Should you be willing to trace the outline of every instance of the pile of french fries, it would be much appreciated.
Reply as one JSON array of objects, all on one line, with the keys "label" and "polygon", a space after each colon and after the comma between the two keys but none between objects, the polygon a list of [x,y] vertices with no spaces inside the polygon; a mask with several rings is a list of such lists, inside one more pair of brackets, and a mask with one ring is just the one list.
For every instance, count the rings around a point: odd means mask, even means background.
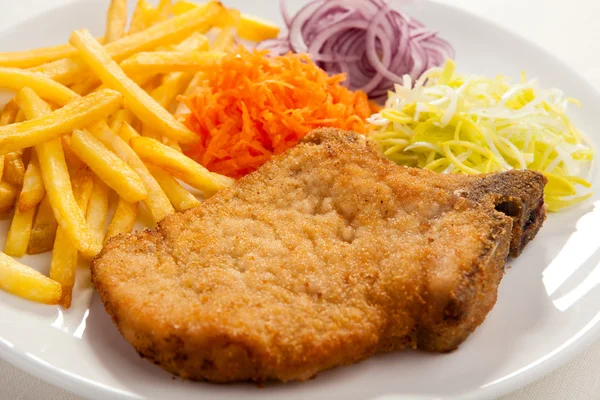
[{"label": "pile of french fries", "polygon": [[[86,29],[74,31],[68,44],[28,51],[0,54],[0,88],[13,90],[16,96],[3,107],[0,117],[0,213],[12,219],[4,248],[4,253],[0,253],[0,289],[37,302],[70,306],[77,268],[95,257],[109,238],[133,231],[141,202],[155,223],[171,214],[197,206],[200,202],[181,182],[197,190],[205,197],[231,185],[233,179],[210,172],[182,153],[181,146],[193,144],[198,137],[181,122],[186,107],[178,102],[178,96],[192,93],[202,79],[204,71],[214,65],[234,44],[237,37],[257,41],[278,36],[278,28],[252,17],[226,8],[218,2],[199,4],[182,1],[161,0],[155,8],[145,0],[139,0],[128,25],[127,0],[112,0],[108,10],[105,36],[95,39]],[[49,277],[13,259],[51,250],[52,254]],[[113,218],[108,222],[110,198],[116,199]]]}]

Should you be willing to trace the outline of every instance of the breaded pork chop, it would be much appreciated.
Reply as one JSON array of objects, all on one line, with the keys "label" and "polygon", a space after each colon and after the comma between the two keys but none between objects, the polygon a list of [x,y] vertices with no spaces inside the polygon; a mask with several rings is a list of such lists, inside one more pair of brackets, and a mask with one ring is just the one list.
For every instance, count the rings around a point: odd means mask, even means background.
[{"label": "breaded pork chop", "polygon": [[409,347],[441,352],[455,350],[484,319],[493,306],[509,252],[517,254],[536,233],[544,219],[543,192],[544,176],[524,170],[477,177],[437,174],[422,170],[400,167],[380,157],[374,147],[361,135],[326,129],[313,132],[302,143],[192,210],[165,218],[157,229],[112,239],[92,264],[93,282],[118,329],[143,357],[184,378],[221,382],[282,380],[305,380],[326,369],[362,360],[376,353]]}]

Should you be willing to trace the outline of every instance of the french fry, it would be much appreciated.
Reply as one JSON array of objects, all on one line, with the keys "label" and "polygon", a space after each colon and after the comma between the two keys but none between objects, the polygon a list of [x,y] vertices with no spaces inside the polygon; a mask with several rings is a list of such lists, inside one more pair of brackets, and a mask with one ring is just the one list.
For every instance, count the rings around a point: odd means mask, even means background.
[{"label": "french fry", "polygon": [[56,103],[60,105],[66,104],[78,97],[76,93],[61,84],[56,82],[43,74],[15,68],[0,68],[0,88],[9,89],[16,91],[23,89],[24,87],[28,87],[37,93],[41,97],[45,99]]},{"label": "french fry", "polygon": [[199,205],[201,203],[175,179],[167,173],[160,169],[155,167],[149,167],[150,171],[166,194],[177,211],[182,212]]},{"label": "french fry", "polygon": [[35,208],[45,197],[45,189],[38,160],[34,150],[33,153],[24,176],[23,186],[17,205],[18,210],[23,213]]},{"label": "french fry", "polygon": [[74,284],[76,270],[77,266],[78,254],[77,250],[73,244],[67,231],[59,227],[56,232],[55,239],[53,247],[51,263],[50,276],[54,281],[60,282],[62,290],[62,294],[59,303],[66,308],[70,307],[72,299],[72,292]]},{"label": "french fry", "polygon": [[[59,45],[31,50],[12,52],[0,52],[0,67],[25,68],[30,68],[34,67],[57,60],[77,56],[78,52],[72,45],[67,43]],[[102,37],[97,39],[102,43],[104,43],[104,38]]]},{"label": "french fry", "polygon": [[106,25],[106,43],[112,42],[124,36],[127,20],[127,0],[112,0],[109,7]]},{"label": "french fry", "polygon": [[147,192],[143,183],[137,174],[123,161],[112,152],[105,147],[100,141],[87,132],[76,130],[73,134],[71,141],[71,147],[78,157],[92,169],[100,179],[116,192],[121,197],[127,201],[132,202],[136,202],[144,200],[147,196]]},{"label": "french fry", "polygon": [[[52,256],[50,271],[50,278],[60,283],[62,287],[62,294],[60,304],[66,308],[70,308],[72,297],[72,291],[74,284],[78,258],[78,254],[77,249],[74,245],[68,232],[64,229],[60,227],[57,229]],[[73,178],[72,184],[76,205],[79,211],[83,213],[87,209],[93,190],[93,182],[91,174],[86,169],[80,169]]]},{"label": "french fry", "polygon": [[146,77],[151,76],[148,80],[144,80],[144,84],[143,84],[138,85],[142,88],[142,90],[148,94],[149,94],[156,88],[160,85],[162,79],[161,75],[153,74],[149,75],[146,75]]},{"label": "french fry", "polygon": [[[195,50],[198,51],[208,51],[210,48],[210,44],[206,35],[196,32],[191,35],[181,42],[164,51],[190,52]],[[133,77],[137,84],[144,86],[143,85],[157,75],[150,73],[145,73],[143,74],[137,74]],[[165,76],[165,79],[171,75],[185,75],[188,83],[192,76],[192,73],[173,72]]]},{"label": "french fry", "polygon": [[214,67],[225,54],[221,52],[203,52],[193,51],[189,52],[179,51],[166,51],[162,52],[141,52],[129,58],[121,63],[121,67],[128,76],[133,76],[136,74],[162,74],[172,72],[194,72]]},{"label": "french fry", "polygon": [[[39,160],[46,191],[60,227],[67,232],[77,249],[88,256],[95,256],[100,250],[95,244],[87,227],[83,213],[76,203],[64,154],[61,140],[59,138],[34,146]],[[30,89],[26,88],[17,93],[16,101],[26,114],[28,118],[39,118],[52,112],[50,106],[46,103]]]},{"label": "french fry", "polygon": [[13,99],[7,103],[0,114],[0,126],[3,126],[11,124],[15,122],[16,116],[19,110],[19,107]]},{"label": "french fry", "polygon": [[105,228],[108,209],[109,193],[109,187],[97,177],[95,176],[92,194],[89,200],[86,216],[87,226],[92,235],[94,241],[99,248],[101,248],[105,234]]},{"label": "french fry", "polygon": [[237,33],[240,38],[243,39],[255,42],[261,42],[265,40],[277,38],[280,32],[280,28],[276,25],[272,23],[250,15],[243,13],[241,14],[237,28]]},{"label": "french fry", "polygon": [[176,3],[172,5],[171,10],[174,15],[180,15],[195,9],[198,5],[190,1],[179,0],[179,1],[174,2]]},{"label": "french fry", "polygon": [[[113,61],[119,62],[140,51],[146,51],[181,41],[195,31],[206,32],[220,18],[222,13],[226,13],[225,8],[217,2],[210,2],[195,9],[181,15],[156,24],[143,31],[132,34],[107,44],[104,50]],[[87,69],[87,64],[79,57],[60,60],[37,67],[30,71],[40,72],[57,81],[64,84],[70,84],[79,75]]]},{"label": "french fry", "polygon": [[14,151],[4,155],[4,160],[3,179],[8,182],[18,187],[22,187],[25,173],[25,165],[23,161],[23,157],[22,152]]},{"label": "french fry", "polygon": [[119,137],[124,141],[129,144],[132,139],[136,137],[140,137],[141,136],[137,130],[130,125],[128,124],[123,124],[121,129],[118,133]]},{"label": "french fry", "polygon": [[[218,17],[215,21],[215,26],[220,28],[224,26],[228,26],[235,25],[239,22],[240,17],[239,12],[225,9]],[[185,0],[180,1],[172,5],[171,9],[172,15],[179,16],[183,14],[186,14],[199,8],[205,6],[205,4],[200,4]]]},{"label": "french fry", "polygon": [[17,114],[15,118],[15,123],[20,123],[26,120],[24,113],[21,109],[17,112]]},{"label": "french fry", "polygon": [[231,50],[235,42],[234,37],[235,29],[231,26],[227,26],[222,28],[216,37],[211,47],[214,51],[223,52]]},{"label": "french fry", "polygon": [[68,169],[72,173],[82,168],[85,168],[85,165],[72,149],[71,146],[71,136],[66,135],[61,137],[61,139],[63,146],[63,150]]},{"label": "french fry", "polygon": [[151,26],[155,20],[157,11],[147,0],[138,0],[136,7],[133,13],[129,31],[128,33],[131,34],[139,32],[144,30]]},{"label": "french fry", "polygon": [[76,93],[81,96],[85,96],[96,90],[100,86],[100,82],[95,76],[91,76],[77,83],[73,84],[70,88]]},{"label": "french fry", "polygon": [[211,195],[220,190],[228,187],[232,185],[234,180],[228,177],[211,172],[190,158],[163,144],[154,139],[143,137],[133,137],[130,142],[132,148],[142,160],[159,167],[163,169],[184,182],[208,195]]},{"label": "french fry", "polygon": [[56,139],[52,141],[36,147],[42,168],[44,183],[59,225],[65,229],[71,238],[78,250],[89,256],[94,256],[101,250],[93,240],[85,224],[81,210],[77,209],[70,184],[68,172],[60,140]]},{"label": "french fry", "polygon": [[129,110],[125,109],[121,109],[115,113],[109,118],[108,123],[110,128],[113,132],[117,132],[121,129],[122,125],[126,122],[126,123],[131,124],[133,120],[133,116]]},{"label": "french fry", "polygon": [[34,207],[24,212],[22,212],[17,208],[14,215],[8,232],[4,250],[4,252],[8,255],[16,257],[21,257],[25,255],[29,242],[33,224],[36,209]]},{"label": "french fry", "polygon": [[77,55],[77,50],[69,44],[63,44],[59,45],[33,50],[14,52],[6,52],[0,53],[0,66],[4,67],[21,68],[29,68],[38,66],[42,64],[65,58],[72,57]]},{"label": "french fry", "polygon": [[[101,123],[89,128],[90,132],[129,165],[138,175],[144,184],[148,193],[148,195],[144,201],[150,212],[155,222],[158,222],[168,215],[175,213],[175,211],[166,195],[154,178],[150,173],[145,165],[127,143],[119,136],[110,130],[110,129],[105,123]],[[129,129],[134,130],[125,122],[122,129],[128,130]]]},{"label": "french fry", "polygon": [[[234,43],[234,28],[230,25],[226,25],[220,30],[211,47],[214,52],[224,52],[230,50]],[[184,97],[190,96],[201,83],[205,76],[204,71],[198,71],[189,82],[186,88],[183,92]],[[179,118],[190,110],[186,106],[182,101],[177,106],[175,112],[175,116]],[[190,3],[194,7],[198,7],[194,4]],[[187,3],[185,2],[180,2],[175,5],[182,3]]]},{"label": "french fry", "polygon": [[172,5],[171,0],[160,0],[157,9],[157,21],[164,21],[169,19],[171,15],[171,13]]},{"label": "french fry", "polygon": [[[243,39],[255,42],[260,42],[269,39],[276,38],[280,32],[280,28],[272,23],[251,15],[244,13],[238,14],[230,10],[230,20],[223,18],[219,25],[221,28],[228,25],[237,27],[237,36]],[[198,4],[183,0],[185,1],[179,1],[172,6],[172,13],[176,16],[194,9],[198,7]]]},{"label": "french fry", "polygon": [[[18,112],[19,108],[13,98],[12,100],[7,103],[4,108],[0,114],[0,126],[4,126],[9,125],[14,123]],[[4,172],[5,161],[5,157],[2,153],[0,156],[0,180],[2,179]]]},{"label": "french fry", "polygon": [[136,85],[110,57],[105,50],[91,35],[86,29],[72,32],[71,43],[80,50],[82,56],[104,83],[120,91],[124,95],[128,108],[145,124],[153,126],[158,131],[166,136],[178,141],[189,143],[196,141],[197,136],[174,118],[170,113],[163,108],[149,95]]},{"label": "french fry", "polygon": [[120,234],[131,233],[134,227],[137,217],[138,203],[129,203],[121,198],[119,201],[106,235],[104,242],[105,244],[112,238]]},{"label": "french fry", "polygon": [[52,208],[48,197],[45,197],[40,204],[33,225],[27,250],[28,254],[40,254],[52,250],[55,239],[58,224],[54,216]]},{"label": "french fry", "polygon": [[20,297],[37,302],[50,305],[58,304],[62,294],[61,285],[31,268],[20,263],[3,253],[0,253],[0,289],[1,289]]},{"label": "french fry", "polygon": [[[183,93],[183,97],[187,97],[191,95],[197,87],[199,87],[204,79],[205,79],[205,75],[203,71],[201,71],[196,73],[192,79]],[[180,119],[182,116],[190,111],[183,101],[180,101],[176,108],[175,115],[176,118]]]},{"label": "french fry", "polygon": [[6,182],[2,181],[0,184],[0,214],[5,214],[9,212],[13,207],[17,198],[18,194],[18,190],[12,185]]},{"label": "french fry", "polygon": [[[118,92],[107,89],[89,95],[74,101],[59,109],[41,117],[6,126],[0,128],[0,153],[6,153],[33,146],[55,139],[76,129],[82,128],[94,123],[108,116],[121,107],[122,103],[122,97]],[[17,98],[25,91],[21,90],[16,97],[18,102],[23,100]]]}]

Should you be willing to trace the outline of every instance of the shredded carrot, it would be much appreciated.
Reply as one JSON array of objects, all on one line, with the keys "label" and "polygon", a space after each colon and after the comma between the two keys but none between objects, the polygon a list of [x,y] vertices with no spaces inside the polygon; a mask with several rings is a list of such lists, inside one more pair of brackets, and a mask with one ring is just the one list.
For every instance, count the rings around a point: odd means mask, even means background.
[{"label": "shredded carrot", "polygon": [[201,138],[194,147],[186,149],[186,153],[211,171],[237,178],[254,171],[273,156],[281,153],[294,146],[310,131],[319,127],[332,127],[363,133],[367,132],[366,120],[373,112],[375,107],[363,92],[352,92],[342,85],[345,75],[329,76],[314,63],[307,55],[295,54],[273,57],[268,57],[268,51],[248,50],[240,48],[224,57],[217,67],[206,70],[204,81],[191,96],[182,99],[191,111],[186,117],[186,125]]}]

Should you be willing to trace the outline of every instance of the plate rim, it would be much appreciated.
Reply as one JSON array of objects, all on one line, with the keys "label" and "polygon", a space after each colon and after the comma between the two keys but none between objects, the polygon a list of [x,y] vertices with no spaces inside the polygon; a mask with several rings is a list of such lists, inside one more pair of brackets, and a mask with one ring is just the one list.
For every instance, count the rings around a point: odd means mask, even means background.
[{"label": "plate rim", "polygon": [[[509,394],[529,385],[563,366],[586,350],[592,343],[600,339],[600,323],[597,321],[586,330],[585,327],[572,337],[578,337],[574,342],[566,346],[567,341],[553,351],[518,371],[511,373],[493,385],[472,389],[449,397],[421,396],[419,398],[434,400],[491,400]],[[2,338],[0,331],[0,358],[17,368],[51,385],[83,397],[101,400],[108,397],[121,400],[138,400],[147,398],[131,392],[122,391],[56,367],[39,359],[30,357],[22,350],[15,348]],[[572,79],[578,80],[589,88],[594,97],[600,98],[600,90],[574,68],[545,48],[526,37],[503,26],[486,16],[479,15],[466,8],[433,0],[419,0],[423,3],[433,4],[442,10],[461,14],[485,22],[497,30],[534,48],[570,73]],[[64,9],[85,3],[87,0],[73,0],[65,4],[46,10],[0,29],[0,37],[30,21],[43,18]],[[406,394],[390,393],[382,396],[372,397],[371,400],[406,400],[415,398]],[[599,148],[600,143],[593,143]],[[583,204],[590,204],[589,199]],[[97,296],[95,290],[93,296]]]}]

